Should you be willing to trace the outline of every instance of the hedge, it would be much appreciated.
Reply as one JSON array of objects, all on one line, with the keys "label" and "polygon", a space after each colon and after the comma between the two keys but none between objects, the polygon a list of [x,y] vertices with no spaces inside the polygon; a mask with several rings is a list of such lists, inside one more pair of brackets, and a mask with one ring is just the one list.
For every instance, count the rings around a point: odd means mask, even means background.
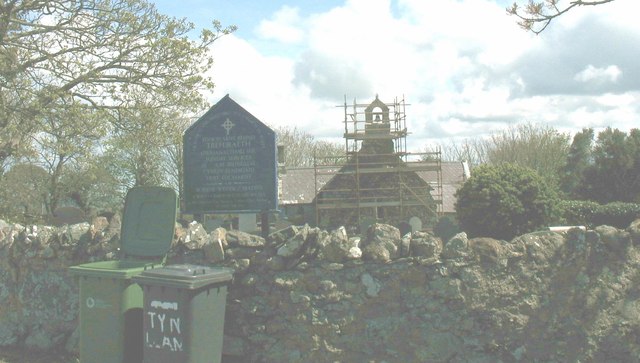
[{"label": "hedge", "polygon": [[635,220],[640,218],[640,204],[617,202],[601,205],[592,201],[562,201],[560,205],[563,221],[561,222],[571,225],[584,225],[591,228],[601,225],[607,225],[622,229],[626,228]]}]

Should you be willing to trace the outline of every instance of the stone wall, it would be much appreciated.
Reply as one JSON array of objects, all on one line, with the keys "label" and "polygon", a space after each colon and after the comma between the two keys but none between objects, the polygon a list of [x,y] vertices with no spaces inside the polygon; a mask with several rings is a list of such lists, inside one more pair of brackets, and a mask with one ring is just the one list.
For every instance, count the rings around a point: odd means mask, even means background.
[{"label": "stone wall", "polygon": [[[199,223],[177,228],[168,263],[192,263],[231,266],[236,270],[227,301],[224,347],[225,361],[250,362],[556,362],[577,361],[640,362],[640,219],[623,231],[605,225],[589,231],[571,230],[565,233],[539,232],[525,235],[508,242],[485,238],[468,239],[463,232],[445,243],[425,232],[402,237],[396,228],[377,223],[363,236],[349,236],[343,227],[330,232],[308,227],[291,227],[266,238],[222,229],[206,232]],[[27,227],[0,223],[0,346],[15,346],[30,349],[77,348],[77,282],[67,274],[67,266],[117,257],[119,224],[117,216],[109,222],[101,217],[88,224],[59,227]]]}]

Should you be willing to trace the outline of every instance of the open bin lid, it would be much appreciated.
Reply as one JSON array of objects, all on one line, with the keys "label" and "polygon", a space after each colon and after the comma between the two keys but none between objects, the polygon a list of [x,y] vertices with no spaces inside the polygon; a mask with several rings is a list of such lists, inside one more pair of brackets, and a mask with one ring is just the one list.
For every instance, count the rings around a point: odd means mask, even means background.
[{"label": "open bin lid", "polygon": [[170,249],[175,230],[177,203],[177,197],[175,192],[172,188],[153,186],[132,187],[127,193],[121,230],[121,240],[123,252],[128,256],[147,257],[164,257]]},{"label": "open bin lid", "polygon": [[186,289],[192,290],[214,285],[226,284],[232,280],[233,276],[233,270],[229,268],[219,267],[212,267],[188,264],[178,264],[147,270],[132,279],[141,285],[148,285]]}]

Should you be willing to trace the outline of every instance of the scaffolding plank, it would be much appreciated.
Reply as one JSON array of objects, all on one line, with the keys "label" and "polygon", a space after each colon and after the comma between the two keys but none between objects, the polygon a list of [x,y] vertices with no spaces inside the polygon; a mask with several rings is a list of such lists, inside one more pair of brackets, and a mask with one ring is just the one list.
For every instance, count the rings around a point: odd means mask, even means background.
[{"label": "scaffolding plank", "polygon": [[[416,201],[388,201],[386,202],[372,202],[350,203],[339,202],[335,203],[317,203],[317,209],[354,209],[361,208],[384,207],[388,207],[401,206],[405,207],[420,206],[424,206],[424,204]],[[435,204],[441,204],[443,201],[435,200]]]}]

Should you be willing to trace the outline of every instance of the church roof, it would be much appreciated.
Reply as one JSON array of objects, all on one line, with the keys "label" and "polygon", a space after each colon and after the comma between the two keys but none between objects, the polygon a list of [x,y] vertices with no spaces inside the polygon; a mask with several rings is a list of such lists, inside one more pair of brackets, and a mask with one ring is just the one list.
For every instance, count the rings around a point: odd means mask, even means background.
[{"label": "church roof", "polygon": [[[288,168],[286,173],[280,175],[281,185],[281,192],[279,204],[283,205],[312,203],[315,196],[315,173],[313,168]],[[455,193],[468,176],[466,175],[464,164],[459,162],[443,162],[441,166],[443,201],[443,213],[455,213]],[[437,185],[437,172],[433,171],[416,172],[423,180],[433,186]],[[327,184],[340,169],[337,168],[327,174],[325,169],[322,175],[317,175],[319,188]],[[432,196],[437,199],[436,195]],[[436,193],[435,189],[432,193]]]}]

